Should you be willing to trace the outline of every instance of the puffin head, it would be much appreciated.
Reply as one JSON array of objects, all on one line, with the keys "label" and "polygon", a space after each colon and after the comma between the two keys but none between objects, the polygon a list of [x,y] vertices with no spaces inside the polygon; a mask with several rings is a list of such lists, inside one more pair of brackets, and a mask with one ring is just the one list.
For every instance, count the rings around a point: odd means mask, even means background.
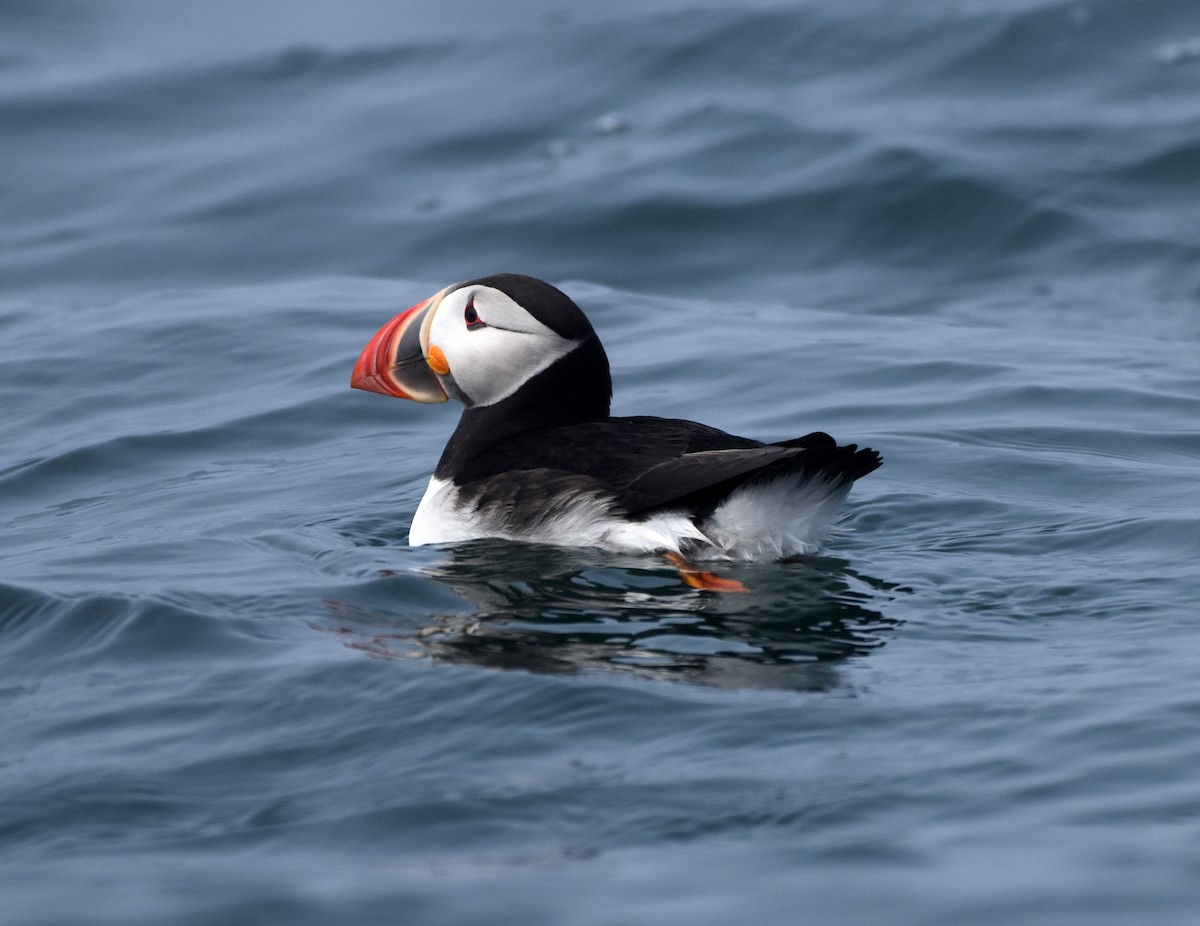
[{"label": "puffin head", "polygon": [[[495,405],[513,394],[535,376],[585,344],[604,357],[592,325],[576,304],[556,287],[535,278],[513,274],[499,274],[458,283],[444,289],[385,323],[362,350],[351,378],[351,387],[432,404],[456,398],[468,408]],[[607,358],[603,358],[604,378],[608,380]]]}]

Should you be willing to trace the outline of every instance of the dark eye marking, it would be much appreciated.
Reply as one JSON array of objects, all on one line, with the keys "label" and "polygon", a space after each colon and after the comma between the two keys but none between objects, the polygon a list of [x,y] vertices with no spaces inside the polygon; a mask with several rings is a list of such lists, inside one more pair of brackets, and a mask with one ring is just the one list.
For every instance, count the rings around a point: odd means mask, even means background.
[{"label": "dark eye marking", "polygon": [[464,321],[468,330],[486,326],[486,323],[481,320],[474,305],[474,296],[469,297],[464,312]]}]

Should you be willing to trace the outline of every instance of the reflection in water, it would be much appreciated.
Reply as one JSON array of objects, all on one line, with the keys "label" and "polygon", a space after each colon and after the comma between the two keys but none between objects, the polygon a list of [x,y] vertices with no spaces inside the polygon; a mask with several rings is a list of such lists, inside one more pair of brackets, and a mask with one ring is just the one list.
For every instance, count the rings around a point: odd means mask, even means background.
[{"label": "reflection in water", "polygon": [[474,607],[414,615],[412,576],[389,576],[328,602],[339,632],[351,646],[382,658],[426,657],[490,667],[552,673],[603,670],[717,686],[817,690],[837,685],[836,663],[872,652],[899,623],[869,606],[893,595],[895,588],[850,572],[845,561],[817,557],[785,564],[725,566],[719,573],[743,580],[752,592],[746,595],[699,593],[683,585],[674,569],[656,559],[609,556],[603,553],[491,541],[478,541],[445,550],[447,559],[422,570],[420,581],[434,580]]}]

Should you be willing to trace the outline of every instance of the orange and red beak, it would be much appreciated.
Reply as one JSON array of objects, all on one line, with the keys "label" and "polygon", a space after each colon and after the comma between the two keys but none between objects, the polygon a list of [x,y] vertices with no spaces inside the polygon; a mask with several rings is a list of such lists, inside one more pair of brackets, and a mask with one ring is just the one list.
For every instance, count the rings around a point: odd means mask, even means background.
[{"label": "orange and red beak", "polygon": [[351,387],[426,403],[446,402],[449,397],[426,360],[429,343],[429,328],[443,294],[439,294],[405,311],[382,326],[362,350],[354,369],[351,380]]}]

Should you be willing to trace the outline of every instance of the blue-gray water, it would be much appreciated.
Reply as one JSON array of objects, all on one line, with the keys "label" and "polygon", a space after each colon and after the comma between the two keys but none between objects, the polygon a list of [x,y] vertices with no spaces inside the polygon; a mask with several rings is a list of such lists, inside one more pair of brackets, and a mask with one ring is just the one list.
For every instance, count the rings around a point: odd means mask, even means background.
[{"label": "blue-gray water", "polygon": [[[1195,924],[1200,908],[1200,11],[1193,0],[705,4],[619,0],[580,10],[550,2],[449,4],[432,13],[392,4],[9,1],[0,6],[0,918],[15,924],[467,923],[576,924]],[[504,270],[535,274],[565,287],[592,317],[614,362],[617,413],[686,416],[767,440],[823,429],[883,451],[887,464],[858,485],[824,554],[802,564],[730,567],[750,596],[694,594],[657,560],[491,543],[409,550],[406,527],[456,413],[348,390],[356,352],[383,321],[453,280]]]}]

